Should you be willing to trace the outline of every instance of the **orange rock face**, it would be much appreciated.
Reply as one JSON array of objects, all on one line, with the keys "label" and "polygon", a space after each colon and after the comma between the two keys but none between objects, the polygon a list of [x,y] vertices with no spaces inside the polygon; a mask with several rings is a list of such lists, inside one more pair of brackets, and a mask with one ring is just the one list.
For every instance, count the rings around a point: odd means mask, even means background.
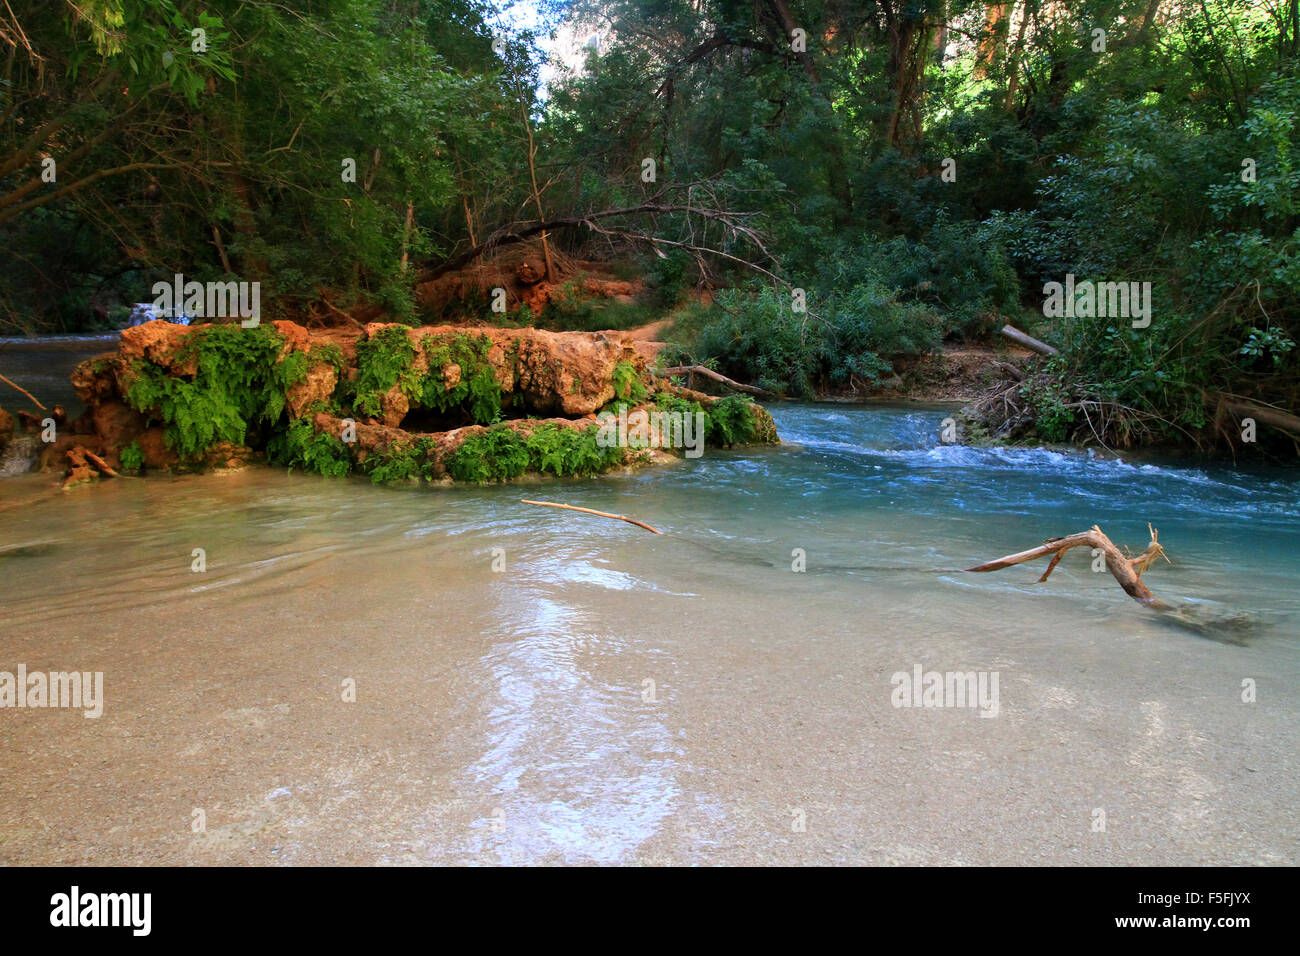
[{"label": "orange rock face", "polygon": [[[457,389],[474,371],[452,361],[430,370],[428,343],[435,350],[464,336],[487,341],[485,361],[501,391],[501,402],[515,415],[531,418],[561,416],[565,419],[588,417],[615,398],[613,371],[624,360],[643,373],[646,360],[618,333],[551,332],[534,329],[467,328],[447,325],[412,328],[392,323],[373,322],[361,329],[313,331],[291,322],[269,323],[282,342],[278,361],[298,352],[307,357],[305,375],[284,392],[284,418],[270,427],[272,431],[329,405],[355,387],[360,373],[356,347],[394,327],[403,330],[415,354],[409,372],[424,383],[430,373],[440,375],[446,392]],[[88,410],[73,428],[80,442],[116,466],[121,449],[137,441],[149,468],[171,467],[179,463],[177,454],[167,445],[158,409],[135,410],[126,396],[138,363],[147,363],[170,375],[192,381],[198,373],[197,350],[185,346],[209,326],[183,326],[157,321],[123,330],[118,350],[84,362],[74,371],[71,383]],[[400,426],[415,412],[424,410],[400,382],[378,397],[379,414],[373,419],[354,413],[362,449],[387,435],[372,429],[392,430],[383,443],[412,436]],[[255,441],[252,448],[213,448],[190,464],[218,466],[247,461],[260,446]],[[342,370],[315,351],[328,345],[343,363]],[[45,457],[49,464],[62,462],[69,447],[60,447]],[[265,441],[265,427],[248,435]]]},{"label": "orange rock face", "polygon": [[[614,332],[567,332],[444,325],[414,328],[392,323],[372,323],[360,329],[316,332],[290,322],[276,322],[248,334],[276,336],[278,353],[264,347],[243,350],[227,339],[215,354],[238,364],[231,368],[207,360],[200,371],[194,337],[208,334],[213,326],[180,326],[157,321],[123,331],[118,351],[84,362],[73,372],[72,381],[88,411],[44,451],[45,466],[72,465],[76,481],[119,467],[122,449],[136,442],[147,468],[240,468],[278,442],[283,460],[298,460],[308,446],[328,460],[330,442],[321,447],[310,433],[342,440],[350,446],[345,468],[417,443],[429,477],[446,477],[449,457],[468,438],[482,433],[499,409],[503,425],[526,436],[546,423],[579,430],[594,426],[594,414],[617,398],[614,377],[639,376],[647,387],[646,359],[629,336]],[[130,399],[132,381],[148,372],[135,396],[158,395],[159,408],[134,408]],[[763,441],[777,440],[767,412],[753,405],[754,413]],[[168,442],[168,435],[180,446],[198,450],[185,462]],[[679,390],[707,407],[716,398]],[[169,388],[157,373],[188,384]],[[238,325],[220,334],[243,335]]]}]

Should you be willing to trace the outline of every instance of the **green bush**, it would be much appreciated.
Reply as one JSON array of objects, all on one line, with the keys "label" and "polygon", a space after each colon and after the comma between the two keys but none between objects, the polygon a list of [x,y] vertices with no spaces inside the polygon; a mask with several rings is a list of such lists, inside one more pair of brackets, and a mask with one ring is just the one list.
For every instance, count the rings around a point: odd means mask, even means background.
[{"label": "green bush", "polygon": [[736,444],[745,444],[755,441],[756,433],[751,408],[752,404],[751,400],[742,396],[727,396],[712,405],[706,410],[706,442],[726,447]]},{"label": "green bush", "polygon": [[[428,358],[429,371],[423,380],[420,393],[423,406],[445,412],[452,409],[462,409],[475,424],[490,424],[500,419],[502,404],[502,391],[487,357],[492,344],[488,337],[457,334],[449,340],[439,341],[430,336],[421,341]],[[456,364],[460,370],[460,377],[456,386],[448,390],[442,371],[449,364]]]},{"label": "green bush", "polygon": [[492,480],[503,480],[518,477],[527,470],[530,458],[529,452],[524,440],[514,429],[506,425],[496,425],[483,432],[466,438],[450,457],[447,463],[447,469],[452,478],[458,481],[479,483]]},{"label": "green bush", "polygon": [[891,372],[891,356],[926,354],[939,346],[943,330],[941,319],[932,309],[917,302],[900,302],[895,295],[874,282],[861,282],[823,299],[810,292],[807,313],[793,312],[789,293],[777,294],[766,288],[753,295],[734,290],[719,293],[712,309],[688,311],[673,332],[683,338],[682,350],[699,364],[714,366],[732,378],[784,394],[810,398],[819,390],[852,384],[855,378],[871,383]]},{"label": "green bush", "polygon": [[369,477],[374,484],[381,484],[430,477],[431,469],[428,458],[433,439],[429,436],[421,436],[412,444],[396,443],[381,451],[372,452],[360,466],[360,470]]},{"label": "green bush", "polygon": [[570,475],[586,476],[600,473],[622,461],[623,450],[616,447],[601,448],[597,441],[598,428],[594,425],[579,430],[550,423],[535,428],[526,438],[513,428],[503,424],[466,438],[451,456],[447,464],[448,472],[454,480],[478,483],[516,478],[528,471],[559,476]]}]

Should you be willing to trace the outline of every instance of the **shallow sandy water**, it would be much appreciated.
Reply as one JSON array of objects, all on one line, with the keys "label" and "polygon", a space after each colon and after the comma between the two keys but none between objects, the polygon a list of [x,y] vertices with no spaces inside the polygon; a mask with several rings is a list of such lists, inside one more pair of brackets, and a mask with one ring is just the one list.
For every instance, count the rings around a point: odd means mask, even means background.
[{"label": "shallow sandy water", "polygon": [[[1300,487],[1286,475],[1127,465],[1074,454],[935,447],[942,410],[775,409],[788,448],[711,454],[697,462],[595,482],[412,492],[257,468],[231,475],[111,482],[0,513],[0,669],[103,671],[106,705],[98,720],[67,710],[0,710],[0,863],[1295,863],[1297,859],[1297,736],[1300,719]],[[1195,636],[1143,611],[1075,551],[1044,586],[1033,584],[1040,567],[969,576],[951,570],[1099,523],[1114,539],[1140,548],[1152,519],[1176,564],[1154,567],[1146,580],[1163,599],[1197,602],[1208,617],[1251,612],[1240,644]],[[891,674],[923,669],[998,672],[999,714],[989,720],[970,708],[894,708]],[[657,538],[629,525],[518,504],[526,496],[633,514],[667,531]],[[34,493],[43,479],[31,476],[0,482],[0,500]],[[1258,702],[1241,702],[1242,679],[1257,680]],[[792,549],[806,550],[807,572],[791,571]],[[192,572],[193,548],[206,550],[207,571]],[[355,680],[356,702],[342,700],[345,680]],[[505,571],[493,571],[494,548],[504,549]]]}]

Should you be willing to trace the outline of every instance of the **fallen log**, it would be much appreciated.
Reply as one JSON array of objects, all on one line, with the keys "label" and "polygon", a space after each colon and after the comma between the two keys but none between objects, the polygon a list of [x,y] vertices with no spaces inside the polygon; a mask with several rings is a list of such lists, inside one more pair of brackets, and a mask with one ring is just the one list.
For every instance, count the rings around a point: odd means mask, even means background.
[{"label": "fallen log", "polygon": [[701,365],[693,365],[689,366],[677,366],[657,371],[652,370],[653,374],[663,377],[674,375],[691,375],[698,374],[714,380],[735,390],[766,397],[775,397],[775,393],[762,388],[737,382],[713,370]]},{"label": "fallen log", "polygon": [[566,504],[546,502],[522,499],[522,503],[575,511],[620,520],[640,527],[655,534],[662,534],[662,532],[646,523],[624,515],[613,514]]},{"label": "fallen log", "polygon": [[1283,410],[1244,399],[1237,399],[1219,396],[1218,403],[1220,410],[1237,418],[1239,423],[1243,418],[1253,418],[1259,422],[1285,432],[1294,437],[1300,438],[1300,418]]},{"label": "fallen log", "polygon": [[995,368],[1001,370],[1005,375],[1017,381],[1023,381],[1024,375],[1022,371],[1016,366],[1009,363],[997,361],[994,361],[990,364]]},{"label": "fallen log", "polygon": [[1059,354],[1059,350],[1054,347],[1035,338],[1007,323],[1001,330],[1001,334],[1030,350],[1048,356],[1054,356]]},{"label": "fallen log", "polygon": [[1160,610],[1171,610],[1169,606],[1158,600],[1141,580],[1141,576],[1155,560],[1162,557],[1169,560],[1158,540],[1157,530],[1149,524],[1150,542],[1141,554],[1133,558],[1126,557],[1096,525],[1087,531],[1049,540],[1040,546],[991,561],[964,570],[968,572],[988,572],[1027,562],[1049,554],[1054,556],[1037,583],[1045,582],[1056,567],[1065,551],[1078,546],[1086,546],[1100,551],[1104,557],[1107,568],[1127,594],[1144,605]]}]

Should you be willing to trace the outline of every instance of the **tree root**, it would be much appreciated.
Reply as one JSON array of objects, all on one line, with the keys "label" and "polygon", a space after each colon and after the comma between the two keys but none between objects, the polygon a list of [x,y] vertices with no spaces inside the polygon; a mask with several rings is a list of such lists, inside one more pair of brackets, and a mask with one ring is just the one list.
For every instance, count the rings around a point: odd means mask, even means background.
[{"label": "tree root", "polygon": [[67,450],[68,471],[61,490],[66,491],[78,484],[103,476],[118,478],[123,477],[102,458],[79,444]]}]

